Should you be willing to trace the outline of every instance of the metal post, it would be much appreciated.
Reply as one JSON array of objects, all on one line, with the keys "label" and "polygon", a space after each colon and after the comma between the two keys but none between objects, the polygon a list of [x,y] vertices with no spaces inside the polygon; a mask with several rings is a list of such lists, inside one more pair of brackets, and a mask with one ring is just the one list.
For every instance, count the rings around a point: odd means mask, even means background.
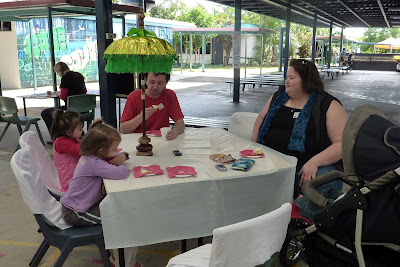
[{"label": "metal post", "polygon": [[190,34],[190,71],[192,71],[192,51],[193,53],[192,44],[192,34]]},{"label": "metal post", "polygon": [[330,24],[329,39],[329,41],[327,55],[327,60],[328,70],[330,67],[331,61],[331,57],[332,41],[332,26],[333,24],[331,20]]},{"label": "metal post", "polygon": [[284,28],[281,28],[280,31],[280,36],[279,53],[279,64],[278,71],[281,72],[282,72],[283,56],[283,36]]},{"label": "metal post", "polygon": [[116,112],[116,100],[114,86],[113,81],[109,75],[105,71],[105,67],[106,63],[103,57],[105,49],[112,43],[113,39],[109,39],[106,35],[113,32],[112,17],[112,0],[95,0],[96,26],[97,37],[98,57],[99,78],[100,96],[100,102],[101,116],[106,122],[114,127],[118,126],[117,125]]},{"label": "metal post", "polygon": [[353,40],[351,43],[351,51],[348,51],[351,53],[353,50]]},{"label": "metal post", "polygon": [[[57,91],[57,86],[56,73],[54,72],[55,60],[54,46],[53,31],[52,17],[51,12],[51,8],[49,7],[48,6],[47,11],[48,27],[49,45],[50,55],[51,69],[53,84],[53,91]],[[54,98],[54,103],[55,107],[58,107],[59,106],[59,102],[57,98]]]},{"label": "metal post", "polygon": [[126,22],[125,15],[123,15],[121,19],[122,21],[121,20],[122,24],[122,37],[125,37],[126,35]]},{"label": "metal post", "polygon": [[348,51],[348,39],[346,39],[346,51]]},{"label": "metal post", "polygon": [[322,39],[321,54],[321,66],[324,66],[324,42]]},{"label": "metal post", "polygon": [[355,53],[357,53],[358,47],[358,43],[356,43],[355,46]]},{"label": "metal post", "polygon": [[311,61],[315,63],[315,59],[316,45],[316,38],[317,22],[317,16],[315,13],[314,18],[313,25],[313,29],[312,46],[312,57]]},{"label": "metal post", "polygon": [[244,76],[246,79],[247,75],[247,31],[245,34],[245,60],[244,58],[245,62],[244,60],[245,66],[245,72]]},{"label": "metal post", "polygon": [[[239,38],[239,39],[233,42],[233,48],[234,50],[238,50],[238,54],[234,55],[233,61],[234,71],[234,79],[233,98],[233,102],[235,103],[239,103],[240,97],[239,91],[240,89],[240,57],[241,35],[241,0],[235,0],[234,4],[235,10],[235,24],[234,28],[235,34],[235,38]],[[235,47],[235,43],[237,45],[236,41],[238,41],[239,45],[239,47]],[[235,64],[239,63],[238,66]]]},{"label": "metal post", "polygon": [[289,3],[287,7],[286,18],[286,27],[285,46],[285,51],[284,56],[285,54],[284,63],[284,79],[286,79],[287,69],[288,71],[289,55],[290,36],[290,30],[291,12],[291,4]]},{"label": "metal post", "polygon": [[205,36],[206,35],[202,34],[202,72],[205,72],[205,51],[206,53],[205,48],[206,50],[205,43]]},{"label": "metal post", "polygon": [[373,52],[375,55],[376,51],[376,47],[374,45],[374,50]]},{"label": "metal post", "polygon": [[182,36],[182,32],[180,32],[180,61],[181,71],[181,75],[183,72],[183,51]]},{"label": "metal post", "polygon": [[34,26],[32,20],[30,20],[30,48],[31,52],[32,70],[34,86],[34,91],[38,90],[37,89],[37,83],[36,70],[35,65],[34,48],[32,33],[32,30]]},{"label": "metal post", "polygon": [[389,53],[392,53],[392,45],[390,45],[390,49]]},{"label": "metal post", "polygon": [[341,30],[340,45],[339,62],[339,66],[341,66],[340,57],[340,53],[342,52],[343,44],[343,39],[344,27],[342,26]]},{"label": "metal post", "polygon": [[260,54],[260,75],[262,75],[262,71],[263,57],[263,34],[261,34],[261,46],[260,51],[261,49]]}]

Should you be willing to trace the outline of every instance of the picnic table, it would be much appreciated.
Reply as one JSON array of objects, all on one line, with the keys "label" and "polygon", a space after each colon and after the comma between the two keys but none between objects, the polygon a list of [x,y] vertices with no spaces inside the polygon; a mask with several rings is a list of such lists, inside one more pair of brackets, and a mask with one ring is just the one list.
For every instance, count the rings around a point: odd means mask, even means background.
[{"label": "picnic table", "polygon": [[[284,85],[284,80],[282,72],[274,73],[249,77],[244,78],[240,79],[240,85],[241,83],[243,85],[242,90],[243,92],[245,88],[245,85],[253,85],[253,89],[256,85],[263,86],[261,85],[274,86],[279,86]],[[225,82],[230,84],[230,93],[232,93],[232,85],[235,81],[227,81]]]}]

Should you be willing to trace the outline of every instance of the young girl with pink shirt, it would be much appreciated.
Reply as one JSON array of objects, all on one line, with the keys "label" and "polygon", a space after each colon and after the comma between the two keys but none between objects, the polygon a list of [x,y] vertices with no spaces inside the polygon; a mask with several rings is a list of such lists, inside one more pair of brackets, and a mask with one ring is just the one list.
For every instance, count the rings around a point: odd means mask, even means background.
[{"label": "young girl with pink shirt", "polygon": [[62,192],[66,192],[69,186],[69,183],[73,175],[76,166],[80,157],[79,150],[80,139],[83,131],[83,119],[78,112],[66,111],[55,109],[53,113],[53,121],[51,129],[51,136],[53,143],[53,148],[54,160],[59,177]]}]

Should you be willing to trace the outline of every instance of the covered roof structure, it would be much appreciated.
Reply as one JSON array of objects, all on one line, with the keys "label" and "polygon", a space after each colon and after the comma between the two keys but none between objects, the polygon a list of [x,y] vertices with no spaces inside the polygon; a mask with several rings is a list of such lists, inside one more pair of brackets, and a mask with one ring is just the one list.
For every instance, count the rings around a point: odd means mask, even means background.
[{"label": "covered roof structure", "polygon": [[[302,0],[241,0],[241,9],[268,16],[278,18],[282,20],[286,20],[286,11],[289,6],[292,12],[290,21],[312,27],[314,15],[318,18],[317,27],[329,27],[331,20],[334,26],[353,27],[400,27],[400,2],[396,0]],[[235,7],[235,0],[208,0],[216,3],[225,5]]]},{"label": "covered roof structure", "polygon": [[[48,15],[48,9],[50,8],[52,13],[52,17],[71,16],[84,16],[91,15],[95,16],[95,0],[25,0],[27,1],[6,2],[0,3],[0,21],[28,21],[34,18],[46,18]],[[137,13],[141,11],[141,7],[126,5],[114,4],[112,5],[113,11],[113,16],[122,16],[126,14]]]}]

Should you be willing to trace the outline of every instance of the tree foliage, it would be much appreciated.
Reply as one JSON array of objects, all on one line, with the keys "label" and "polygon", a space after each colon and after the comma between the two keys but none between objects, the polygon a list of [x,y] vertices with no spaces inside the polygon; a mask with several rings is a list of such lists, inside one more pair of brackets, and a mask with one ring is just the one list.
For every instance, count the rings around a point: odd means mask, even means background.
[{"label": "tree foliage", "polygon": [[[400,29],[398,28],[369,28],[365,31],[363,39],[361,40],[364,42],[371,42],[375,43],[383,41],[391,37],[395,38],[395,39],[400,37]],[[369,53],[373,53],[374,49],[373,45],[362,44],[360,47],[361,51]],[[383,50],[379,50],[376,52],[381,53],[379,52],[385,53],[389,51],[385,49]]]}]

